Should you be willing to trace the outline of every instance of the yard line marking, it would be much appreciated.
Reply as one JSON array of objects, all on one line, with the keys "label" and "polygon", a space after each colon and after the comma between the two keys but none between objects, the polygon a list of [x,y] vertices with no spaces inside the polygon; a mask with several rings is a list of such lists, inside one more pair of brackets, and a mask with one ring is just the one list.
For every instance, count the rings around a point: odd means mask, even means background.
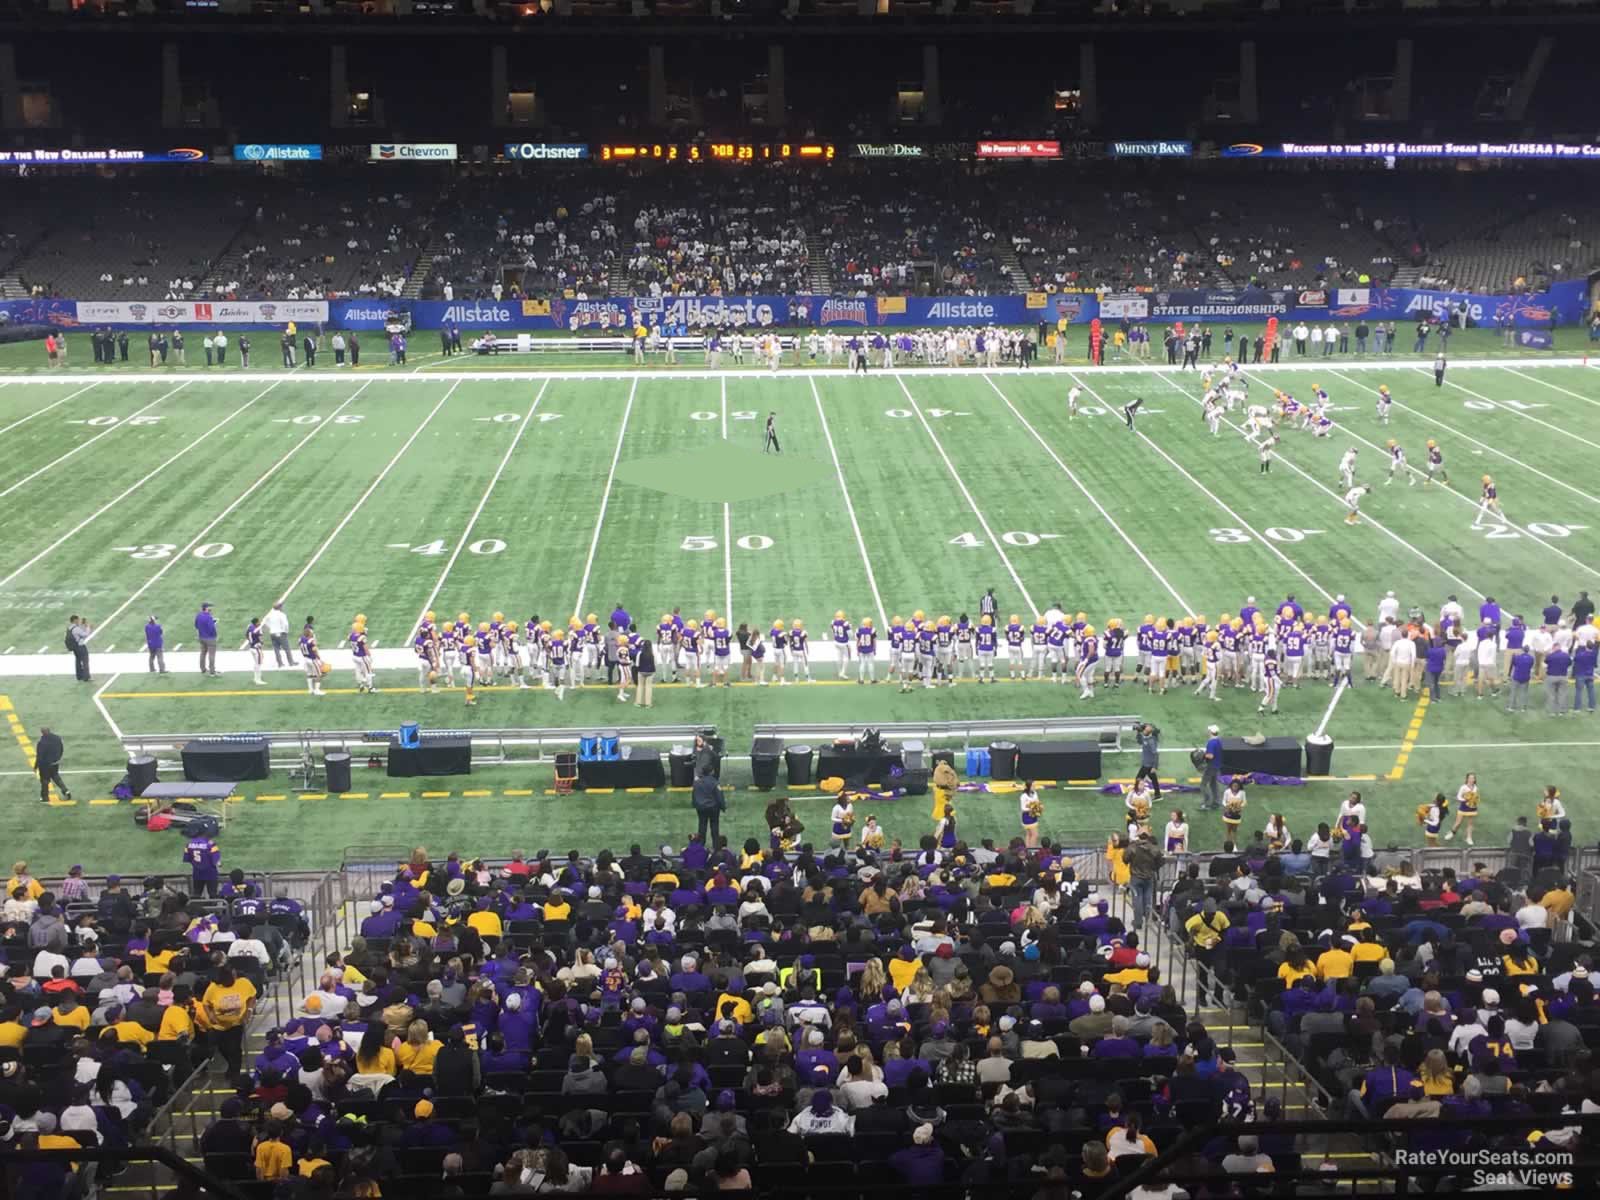
[{"label": "yard line marking", "polygon": [[120,743],[123,738],[123,733],[120,727],[110,714],[103,701],[103,696],[120,676],[114,673],[97,689],[93,696],[93,703],[111,730],[113,735]]},{"label": "yard line marking", "polygon": [[576,599],[571,611],[575,615],[582,613],[582,607],[613,485],[627,426],[636,394],[638,380],[636,376],[631,385],[612,458]]},{"label": "yard line marking", "polygon": [[[729,627],[733,627],[732,590],[732,564],[731,505],[727,502],[723,503],[723,533],[725,600],[725,608],[724,617]],[[722,378],[720,385],[721,436],[725,443],[728,439],[728,411],[726,378]]]},{"label": "yard line marking", "polygon": [[1342,696],[1349,688],[1348,680],[1341,679],[1335,688],[1334,694],[1318,726],[1312,736],[1319,737],[1323,735]]},{"label": "yard line marking", "polygon": [[1551,384],[1535,375],[1527,375],[1511,367],[1499,367],[1499,369],[1511,374],[1592,405],[1600,407],[1600,401],[1588,397],[1559,385]]},{"label": "yard line marking", "polygon": [[309,561],[295,577],[275,603],[282,604],[314,567],[338,535],[349,523],[419,436],[454,393],[461,383],[457,380],[438,402],[376,477],[321,545]]},{"label": "yard line marking", "polygon": [[[1571,486],[1510,455],[1505,454],[1489,444],[1461,433],[1453,427],[1396,400],[1395,406],[1433,423],[1481,448],[1598,504],[1600,499]],[[1495,523],[1504,525],[1581,569],[1600,577],[1600,570],[1551,544],[1525,526],[1517,525],[1502,514]],[[1468,493],[1447,486],[1445,490],[1476,510],[1477,504]],[[1385,449],[1345,428],[1346,433],[1377,451],[1381,456]],[[1409,464],[1407,469],[1415,473],[1421,473]],[[1354,384],[1354,379],[1345,381]]]},{"label": "yard line marking", "polygon": [[431,610],[450,572],[463,550],[504,471],[537,410],[549,385],[547,380],[539,389],[533,401],[516,430],[514,435],[435,584],[406,638],[407,643],[414,639],[426,614]]},{"label": "yard line marking", "polygon": [[370,385],[370,381],[359,388],[324,419],[318,423],[219,514],[214,518],[182,549],[168,559],[166,564],[137,589],[132,595],[99,624],[102,629],[127,609],[206,538],[212,530],[230,515],[275,474],[302,448],[323,429],[333,424],[333,419],[358,398]]},{"label": "yard line marking", "polygon": [[[1582,443],[1600,451],[1600,443],[1590,441],[1571,431],[1522,411],[1513,406],[1492,399],[1446,378],[1445,384],[1477,399],[1492,404],[1496,408],[1506,411],[1554,431],[1563,436]],[[1417,366],[1414,370],[1425,375],[1430,373],[1424,368]]]},{"label": "yard line marking", "polygon": [[[1593,495],[1571,485],[1559,478],[1548,474],[1526,462],[1502,451],[1492,445],[1463,433],[1457,428],[1435,418],[1420,410],[1395,400],[1394,406],[1447,430],[1452,434],[1482,448],[1486,451],[1516,465],[1596,504],[1600,504],[1600,496]],[[1345,380],[1353,385],[1362,386],[1354,380]],[[1469,503],[1476,503],[1467,498]]]},{"label": "yard line marking", "polygon": [[[1363,516],[1365,522],[1408,550],[1464,590],[1482,599],[1486,598],[1486,594],[1445,568],[1425,553],[1369,515]],[[1296,464],[1280,451],[1277,459],[1336,502],[1341,509],[1345,507],[1342,497]],[[1194,403],[1201,404],[1163,373],[1159,378]],[[1224,416],[1223,423],[1238,433],[1243,434],[1243,429]]]},{"label": "yard line marking", "polygon": [[87,439],[50,462],[45,464],[15,483],[0,492],[0,500],[9,495],[33,479],[74,456],[103,438],[127,426],[132,418],[142,415],[155,406],[188,386],[186,381],[111,426]]},{"label": "yard line marking", "polygon": [[1419,737],[1422,724],[1431,702],[1429,692],[1425,689],[1420,695],[1409,722],[1394,764],[1390,771],[1385,775],[1385,779],[1391,782],[1398,782],[1403,779],[1407,763]]},{"label": "yard line marking", "polygon": [[95,382],[73,392],[49,405],[25,416],[0,429],[1,436],[37,417],[45,414],[79,396],[95,387]]},{"label": "yard line marking", "polygon": [[256,395],[154,468],[81,521],[70,530],[19,567],[0,580],[0,588],[8,584],[69,540],[116,505],[136,492],[146,483],[248,409],[253,406],[277,384],[273,384]]},{"label": "yard line marking", "polygon": [[819,392],[814,377],[809,381],[827,446],[829,450],[844,501],[879,617],[881,629],[887,630],[889,626],[885,608],[865,544],[863,535],[845,479]]},{"label": "yard line marking", "polygon": [[932,428],[899,372],[895,372],[894,377],[954,480],[1028,606],[1029,610],[1037,614],[1043,610],[1037,607],[1005,551],[1004,546],[980,510]]},{"label": "yard line marking", "polygon": [[[1128,546],[1185,613],[1191,613],[1195,611],[1091,492],[1022,414],[987,372],[982,378],[1002,400],[1018,421],[1035,439],[1074,485],[1109,524],[1113,530]],[[1076,382],[1076,376],[1068,376]]]}]

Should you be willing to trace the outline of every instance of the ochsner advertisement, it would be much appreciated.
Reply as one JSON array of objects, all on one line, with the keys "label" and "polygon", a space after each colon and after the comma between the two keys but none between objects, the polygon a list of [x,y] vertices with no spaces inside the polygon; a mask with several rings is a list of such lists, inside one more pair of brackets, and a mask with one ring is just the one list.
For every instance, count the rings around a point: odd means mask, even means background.
[{"label": "ochsner advertisement", "polygon": [[119,301],[115,302],[77,301],[77,320],[80,325],[232,325],[265,326],[284,324],[291,322],[313,324],[326,322],[329,318],[328,301]]}]

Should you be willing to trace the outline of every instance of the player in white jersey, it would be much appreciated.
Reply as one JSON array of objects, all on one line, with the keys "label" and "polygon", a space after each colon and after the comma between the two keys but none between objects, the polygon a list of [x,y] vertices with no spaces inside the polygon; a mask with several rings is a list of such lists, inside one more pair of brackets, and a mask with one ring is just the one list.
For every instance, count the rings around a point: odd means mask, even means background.
[{"label": "player in white jersey", "polygon": [[1218,682],[1220,653],[1218,644],[1219,638],[1215,631],[1207,632],[1202,652],[1204,672],[1194,691],[1194,695],[1206,695],[1215,702]]},{"label": "player in white jersey", "polygon": [[1347,492],[1356,485],[1356,448],[1352,445],[1339,460],[1339,485]]},{"label": "player in white jersey", "polygon": [[1258,405],[1251,405],[1246,411],[1246,425],[1243,435],[1247,441],[1256,442],[1256,434],[1263,434],[1270,431],[1272,423],[1270,411],[1266,406]]},{"label": "player in white jersey", "polygon": [[1075,417],[1078,412],[1080,400],[1083,390],[1080,386],[1074,385],[1069,389],[1067,401],[1069,420]]},{"label": "player in white jersey", "polygon": [[1384,486],[1391,485],[1397,472],[1400,472],[1411,486],[1415,486],[1415,476],[1408,467],[1405,452],[1395,439],[1389,439],[1387,445],[1391,458],[1388,474]]},{"label": "player in white jersey", "polygon": [[1362,499],[1371,491],[1371,486],[1363,485],[1348,489],[1343,499],[1347,509],[1344,523],[1354,525],[1359,523],[1359,506]]},{"label": "player in white jersey", "polygon": [[1380,385],[1377,391],[1376,407],[1377,419],[1380,424],[1387,425],[1390,421],[1390,412],[1393,401],[1387,385]]},{"label": "player in white jersey", "polygon": [[1224,391],[1224,410],[1231,413],[1236,405],[1242,408],[1247,398],[1247,392],[1243,387],[1230,384]]},{"label": "player in white jersey", "polygon": [[1220,437],[1220,423],[1222,419],[1223,411],[1221,404],[1213,395],[1209,394],[1203,402],[1204,418],[1208,428],[1213,437]]}]

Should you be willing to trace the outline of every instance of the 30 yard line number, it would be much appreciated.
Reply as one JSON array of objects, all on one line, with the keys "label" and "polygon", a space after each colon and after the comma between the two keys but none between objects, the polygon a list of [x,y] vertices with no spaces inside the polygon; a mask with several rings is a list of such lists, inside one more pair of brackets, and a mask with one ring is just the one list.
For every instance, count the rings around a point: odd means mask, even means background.
[{"label": "30 yard line number", "polygon": [[[1303,541],[1306,537],[1324,532],[1320,530],[1288,527],[1269,527],[1261,531],[1264,537],[1272,541],[1283,543],[1297,543]],[[1232,527],[1217,527],[1207,530],[1212,541],[1223,544],[1244,544],[1257,540],[1250,531]]]},{"label": "30 yard line number", "polygon": [[[149,543],[144,544],[112,547],[113,551],[127,554],[132,558],[138,560],[159,560],[171,558],[178,550],[178,545],[167,543]],[[224,557],[232,553],[234,549],[233,544],[225,542],[210,542],[196,546],[189,552],[192,557],[204,560]]]}]

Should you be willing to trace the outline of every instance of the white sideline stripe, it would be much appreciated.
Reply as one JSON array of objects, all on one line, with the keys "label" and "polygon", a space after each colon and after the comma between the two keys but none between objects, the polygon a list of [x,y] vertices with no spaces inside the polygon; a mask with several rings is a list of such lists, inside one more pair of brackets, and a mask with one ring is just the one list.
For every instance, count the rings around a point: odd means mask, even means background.
[{"label": "white sideline stripe", "polygon": [[[1557,425],[1511,406],[1495,400],[1476,391],[1456,383],[1447,377],[1444,381],[1446,385],[1492,405],[1497,409],[1509,412],[1553,431],[1562,436],[1581,443],[1600,451],[1600,443],[1593,442]],[[1426,374],[1430,373],[1424,368],[1419,366],[1412,370]]]},{"label": "white sideline stripe", "polygon": [[572,614],[581,618],[582,607],[596,554],[622,448],[637,389],[638,377],[634,375],[620,426],[593,533]]},{"label": "white sideline stripe", "polygon": [[[1416,408],[1398,401],[1393,401],[1394,406],[1449,431],[1453,436],[1461,438],[1496,456],[1596,504],[1600,504],[1600,497],[1584,491],[1557,477],[1552,476],[1524,461],[1500,450],[1491,444],[1472,437]],[[1509,407],[1490,400],[1498,408],[1515,411]],[[1354,385],[1357,381],[1345,380]]]},{"label": "white sideline stripe", "polygon": [[[1043,448],[1049,456],[1129,547],[1186,614],[1195,611],[1098,500],[1017,408],[986,371],[982,378],[1005,404],[1015,417]],[[1069,378],[1077,383],[1077,377],[1069,373]]]},{"label": "white sideline stripe", "polygon": [[450,572],[463,550],[504,471],[537,410],[549,385],[547,380],[539,389],[532,403],[519,424],[512,439],[438,578],[405,639],[407,645],[412,642],[426,614],[433,608]]},{"label": "white sideline stripe", "polygon": [[373,381],[365,383],[326,417],[318,423],[182,548],[168,559],[167,563],[144,583],[116,609],[101,621],[100,628],[108,626],[180,561],[193,551],[212,530],[230,515],[275,474],[302,448],[323,429],[332,424],[334,418],[359,397]]},{"label": "white sideline stripe", "polygon": [[[1596,503],[1600,503],[1600,498],[1585,493],[1490,445],[1463,433],[1408,405],[1395,401],[1395,406],[1444,428],[1453,435],[1459,437],[1511,463],[1572,491]],[[1600,577],[1600,569],[1579,559],[1555,546],[1523,525],[1518,525],[1502,514],[1495,522],[1513,530],[1580,569]],[[1445,486],[1443,490],[1458,498],[1476,510],[1479,504],[1463,491]],[[1351,431],[1346,426],[1341,429],[1381,454],[1385,453],[1385,449]],[[1496,403],[1496,409],[1512,412],[1517,410]],[[1423,473],[1408,463],[1406,469],[1414,474]],[[1354,380],[1345,381],[1354,384]]]},{"label": "white sideline stripe", "polygon": [[869,585],[872,592],[881,629],[888,630],[889,624],[885,608],[865,544],[863,535],[847,485],[816,382],[813,377],[809,382],[826,442],[839,484]]},{"label": "white sideline stripe", "polygon": [[[1369,515],[1362,514],[1365,522],[1405,548],[1466,591],[1482,599],[1486,594],[1448,570],[1409,542]],[[1300,467],[1285,455],[1280,452],[1277,459],[1336,502],[1341,511],[1346,510],[1343,498]],[[1174,381],[1163,374],[1162,380],[1190,401],[1204,407]],[[1223,423],[1242,435],[1242,429],[1224,416]]]},{"label": "white sideline stripe", "polygon": [[900,373],[896,372],[894,377],[958,487],[1028,606],[1028,610],[1036,614],[1044,611],[1036,606],[1000,541],[970,493]]},{"label": "white sideline stripe", "polygon": [[120,673],[114,673],[97,689],[93,696],[93,702],[102,717],[106,722],[114,737],[120,742],[124,735],[120,727],[110,714],[102,699],[102,695],[111,687],[120,676]]},{"label": "white sideline stripe", "polygon": [[1524,373],[1508,366],[1500,368],[1508,373],[1550,389],[1586,403],[1600,407],[1600,401],[1583,395],[1582,394]]},{"label": "white sideline stripe", "polygon": [[446,403],[460,385],[456,381],[437,403],[375,478],[320,546],[309,561],[301,570],[274,603],[282,604],[311,571],[342,530],[346,527],[398,462]]},{"label": "white sideline stripe", "polygon": [[[43,408],[36,410],[0,429],[1,436],[37,417],[45,414],[92,389],[97,384],[91,383],[85,387],[79,389]],[[0,387],[7,386],[12,381],[7,381],[0,383]]]},{"label": "white sideline stripe", "polygon": [[0,587],[7,585],[68,541],[116,505],[139,490],[146,483],[259,401],[273,387],[269,386],[158,465],[27,561],[0,580]]},{"label": "white sideline stripe", "polygon": [[[378,377],[384,382],[426,384],[441,382],[500,381],[631,380],[643,377],[669,379],[775,378],[770,369],[636,370],[556,370],[431,372],[427,375],[385,374]],[[319,372],[315,374],[251,372],[225,375],[195,372],[165,375],[161,379],[187,382],[280,382],[289,378],[302,383],[343,383],[349,375]],[[1578,368],[1586,365],[1581,355],[1559,358],[1462,359],[1450,365],[1455,368]],[[910,376],[950,377],[986,371],[987,367],[901,366],[893,372]],[[105,382],[107,375],[48,376],[16,375],[10,380],[20,385]],[[785,368],[776,378],[846,378],[849,374],[848,366],[832,368]],[[1151,374],[1168,369],[1166,364],[1119,364],[1092,368],[1096,375]],[[1428,360],[1407,358],[1347,364],[1337,369],[1361,371],[1379,370],[1392,372],[1410,361],[1420,367]],[[1316,363],[1287,363],[1270,365],[1272,371],[1325,373],[1333,368],[1321,359]],[[1063,375],[1087,367],[1040,365],[1028,368],[1028,375]]]},{"label": "white sideline stripe", "polygon": [[151,408],[188,386],[188,382],[184,382],[177,387],[163,394],[155,400],[132,413],[74,447],[0,492],[0,499],[8,496],[35,478],[74,456],[103,438],[126,427],[133,418],[144,414]]},{"label": "white sideline stripe", "polygon": [[1341,698],[1349,688],[1348,682],[1341,678],[1334,690],[1334,694],[1317,727],[1311,736],[1319,737],[1324,734],[1328,725]]},{"label": "white sideline stripe", "polygon": [[[725,501],[722,506],[723,512],[723,543],[725,608],[723,616],[729,628],[733,628],[731,504]],[[720,383],[720,404],[721,436],[725,443],[728,439],[728,421],[727,380],[725,376]]]}]

